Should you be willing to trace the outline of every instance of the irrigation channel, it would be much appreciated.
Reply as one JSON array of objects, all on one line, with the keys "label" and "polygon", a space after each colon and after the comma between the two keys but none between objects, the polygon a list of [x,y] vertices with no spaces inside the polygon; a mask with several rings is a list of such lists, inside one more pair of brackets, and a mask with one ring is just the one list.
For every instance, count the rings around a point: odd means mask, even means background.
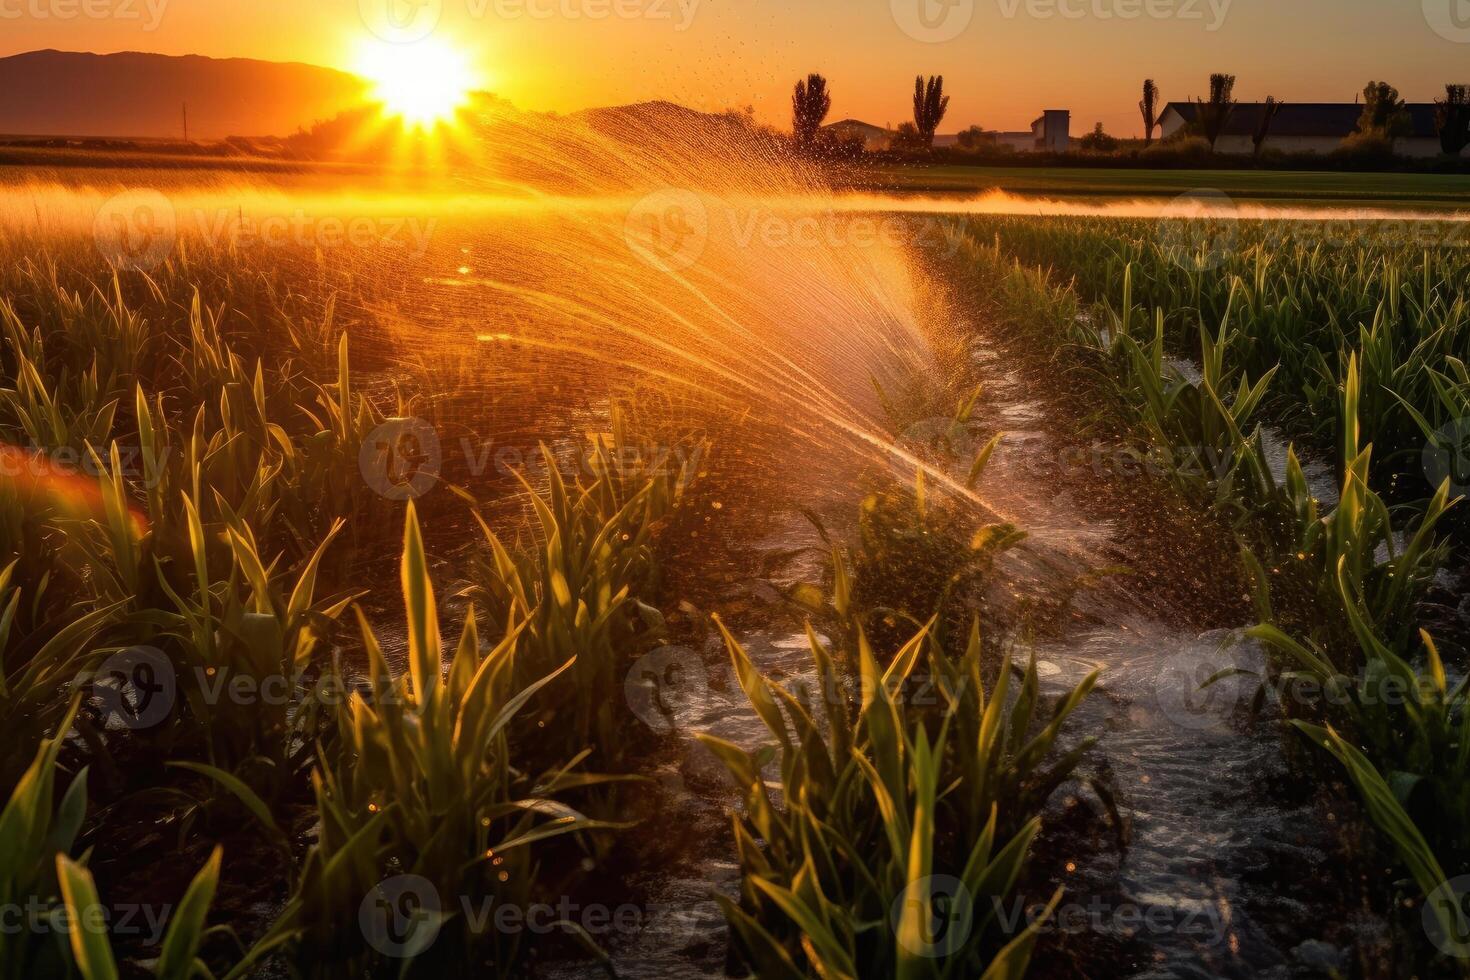
[{"label": "irrigation channel", "polygon": [[[987,472],[985,497],[1029,530],[1028,543],[1006,560],[995,588],[1016,598],[1068,596],[1045,633],[1034,640],[1046,693],[1060,696],[1100,666],[1102,678],[1071,730],[1100,736],[1087,767],[1115,802],[1124,839],[1069,839],[1071,809],[1108,821],[1104,800],[1077,782],[1064,787],[1051,810],[1060,825],[1043,847],[1061,856],[1046,861],[1052,880],[1068,888],[1063,912],[1038,949],[1037,975],[1171,978],[1324,976],[1346,965],[1350,953],[1322,936],[1344,942],[1343,896],[1329,881],[1335,842],[1325,802],[1291,780],[1278,725],[1252,722],[1247,711],[1256,683],[1242,675],[1200,690],[1201,683],[1225,668],[1262,671],[1265,653],[1239,629],[1250,621],[1239,597],[1220,597],[1209,571],[1189,512],[1165,501],[1140,502],[1136,489],[1086,464],[1096,447],[1077,443],[1045,394],[1049,382],[987,337],[983,323],[966,323],[973,370],[985,386],[983,426],[1008,433]],[[770,735],[741,694],[721,641],[709,635],[704,643],[652,653],[629,677],[628,695],[641,719],[656,731],[683,737],[656,764],[657,800],[649,817],[659,865],[640,872],[634,883],[656,914],[648,931],[613,952],[620,974],[641,977],[724,976],[724,921],[710,891],[736,895],[740,871],[731,858],[727,810],[736,803],[719,764],[692,736],[705,731],[754,750]],[[821,579],[823,543],[807,520],[792,512],[748,551],[746,577],[731,575],[745,627],[739,636],[762,670],[796,687],[816,682],[804,629],[785,597],[797,584]],[[1100,571],[1132,563],[1155,565],[1154,582],[1177,579],[1171,589]],[[849,515],[851,499],[836,494],[816,505],[835,528]],[[1036,915],[1037,907],[1005,909],[1012,916]]]}]

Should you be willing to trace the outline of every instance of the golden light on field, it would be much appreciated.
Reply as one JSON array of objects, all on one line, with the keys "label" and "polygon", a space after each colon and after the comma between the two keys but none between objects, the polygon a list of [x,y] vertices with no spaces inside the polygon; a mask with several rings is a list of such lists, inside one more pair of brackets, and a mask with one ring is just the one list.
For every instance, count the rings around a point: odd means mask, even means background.
[{"label": "golden light on field", "polygon": [[452,121],[457,111],[468,102],[470,93],[478,85],[475,73],[465,53],[442,41],[427,39],[411,44],[363,43],[356,64],[356,72],[374,83],[373,98],[384,106],[385,111],[413,126],[427,128]]}]

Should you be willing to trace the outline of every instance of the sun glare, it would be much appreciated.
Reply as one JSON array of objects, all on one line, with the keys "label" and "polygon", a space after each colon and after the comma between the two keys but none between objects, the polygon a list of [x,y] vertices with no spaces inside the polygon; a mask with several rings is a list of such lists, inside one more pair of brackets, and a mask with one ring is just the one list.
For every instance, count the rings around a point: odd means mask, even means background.
[{"label": "sun glare", "polygon": [[414,126],[427,127],[452,120],[457,110],[467,103],[470,92],[477,84],[474,72],[463,52],[445,43],[430,39],[411,44],[364,44],[357,59],[357,72],[374,83],[373,98],[382,103],[387,112]]}]

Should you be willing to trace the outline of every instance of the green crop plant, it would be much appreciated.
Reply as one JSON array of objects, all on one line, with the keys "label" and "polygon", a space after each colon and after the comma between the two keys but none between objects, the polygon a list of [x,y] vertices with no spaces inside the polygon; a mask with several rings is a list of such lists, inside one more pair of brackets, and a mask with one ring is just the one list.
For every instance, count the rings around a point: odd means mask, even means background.
[{"label": "green crop plant", "polygon": [[[1053,282],[1066,279],[1093,307],[1068,331],[1041,315],[1020,319],[1050,338],[1071,340],[1108,357],[1098,380],[1166,453],[1203,445],[1229,462],[1194,489],[1196,499],[1231,509],[1263,624],[1251,631],[1276,653],[1270,671],[1289,690],[1303,683],[1323,693],[1319,704],[1283,703],[1291,722],[1337,758],[1363,797],[1366,814],[1409,871],[1415,884],[1405,891],[1386,879],[1380,889],[1411,905],[1427,897],[1444,933],[1458,938],[1462,913],[1444,903],[1446,879],[1470,870],[1466,836],[1467,693],[1427,633],[1417,629],[1421,603],[1446,553],[1441,532],[1463,535],[1463,522],[1455,523],[1449,483],[1422,463],[1428,448],[1454,459],[1454,427],[1470,400],[1463,364],[1470,324],[1463,253],[1369,241],[1356,233],[1333,245],[1270,237],[1277,229],[1240,222],[1237,247],[1220,255],[1220,269],[1181,269],[1168,259],[1154,225],[1144,222],[982,219],[974,224],[995,234],[996,248],[970,250],[993,278],[1008,260],[1044,263]],[[1269,467],[1259,430],[1246,437],[1242,420],[1249,414],[1299,437],[1335,462],[1342,490],[1334,507],[1313,496],[1294,448],[1280,477]],[[1201,347],[1199,382],[1168,366],[1198,324],[1231,323]],[[1136,342],[1139,300],[1156,311],[1151,342]],[[1271,388],[1241,383],[1231,394],[1219,377],[1270,375]]]},{"label": "green crop plant", "polygon": [[[1352,622],[1361,650],[1363,665],[1352,677],[1334,668],[1321,648],[1299,642],[1270,624],[1257,627],[1252,632],[1284,656],[1290,668],[1286,680],[1309,679],[1334,708],[1328,719],[1335,728],[1355,739],[1365,757],[1384,773],[1399,806],[1409,812],[1444,865],[1458,874],[1470,868],[1470,836],[1460,815],[1470,811],[1470,789],[1466,789],[1470,752],[1466,747],[1466,686],[1463,680],[1451,687],[1436,645],[1427,633],[1421,633],[1421,650],[1411,659],[1399,656],[1379,639],[1357,610],[1349,606]],[[1315,737],[1322,733],[1308,721],[1299,718],[1294,722]],[[1352,599],[1345,576],[1338,581],[1345,601]]]},{"label": "green crop plant", "polygon": [[[1267,460],[1259,426],[1285,369],[1272,363],[1254,383],[1244,373],[1253,360],[1239,353],[1248,344],[1254,294],[1240,277],[1222,286],[1221,326],[1215,334],[1199,328],[1199,378],[1191,377],[1172,365],[1168,357],[1168,312],[1156,308],[1149,341],[1137,340],[1143,316],[1136,303],[1136,265],[1121,262],[1121,307],[1100,309],[1090,324],[1070,332],[1082,345],[1104,353],[1109,369],[1104,376],[1119,405],[1136,418],[1148,442],[1150,457],[1174,464],[1165,468],[1197,499],[1229,514],[1245,546],[1262,558],[1247,558],[1259,595],[1275,594],[1277,614],[1317,629],[1324,644],[1350,653],[1352,639],[1334,580],[1341,562],[1374,627],[1402,640],[1413,634],[1414,608],[1445,554],[1434,535],[1450,505],[1447,486],[1440,486],[1416,511],[1411,531],[1400,546],[1388,502],[1373,487],[1374,446],[1365,444],[1363,386],[1356,352],[1347,352],[1340,381],[1329,378],[1342,480],[1340,501],[1326,513],[1310,492],[1294,449],[1289,451],[1285,471],[1279,480]],[[1000,251],[973,249],[968,253],[987,267],[1005,264]],[[1262,266],[1255,271],[1258,282],[1267,274]],[[1036,283],[1038,292],[1057,288]]]},{"label": "green crop plant", "polygon": [[[1311,628],[1325,647],[1344,651],[1336,660],[1345,670],[1357,666],[1349,624],[1352,615],[1361,614],[1376,633],[1401,648],[1413,634],[1417,606],[1444,558],[1444,546],[1436,540],[1435,530],[1452,506],[1447,481],[1439,487],[1400,544],[1387,502],[1369,487],[1373,446],[1361,446],[1358,421],[1361,416],[1359,375],[1355,359],[1350,361],[1340,400],[1342,440],[1341,457],[1348,460],[1337,505],[1323,514],[1309,491],[1294,453],[1289,454],[1286,481],[1274,488],[1280,535],[1265,544],[1273,570],[1301,584],[1315,597],[1293,615]],[[1254,559],[1250,561],[1259,592],[1277,584]],[[1270,619],[1272,602],[1264,597],[1261,610]]]},{"label": "green crop plant", "polygon": [[836,626],[853,645],[861,628],[884,659],[905,642],[912,629],[937,615],[936,634],[962,636],[973,614],[980,588],[1001,555],[1022,543],[1026,535],[1009,522],[981,520],[974,494],[997,447],[1003,442],[1003,432],[982,440],[974,413],[984,391],[978,386],[941,411],[932,392],[911,393],[904,405],[875,383],[898,447],[918,461],[911,484],[894,482],[885,471],[877,477],[881,485],[863,498],[859,509],[857,542],[849,549],[835,542],[820,517],[806,510],[829,555],[830,592],[814,583],[800,583],[792,597],[818,616],[836,614]]},{"label": "green crop plant", "polygon": [[[1272,391],[1262,404],[1263,417],[1328,454],[1340,444],[1338,398],[1354,357],[1360,370],[1363,441],[1376,447],[1372,476],[1374,489],[1397,498],[1430,500],[1437,487],[1423,481],[1420,454],[1425,442],[1445,439],[1444,428],[1465,416],[1470,396],[1464,365],[1470,339],[1470,294],[1465,289],[1468,267],[1464,249],[1423,236],[1414,221],[1359,224],[1232,221],[1232,247],[1217,251],[1212,269],[1184,268],[1170,259],[1170,236],[1151,220],[982,218],[969,220],[972,235],[994,237],[1000,253],[1049,272],[1053,280],[1073,286],[1084,302],[1118,320],[1133,304],[1166,310],[1166,345],[1176,353],[1186,353],[1198,324],[1219,323],[1231,312],[1235,337],[1228,355],[1230,370],[1256,376],[1277,369]],[[1429,223],[1421,229],[1433,234],[1443,226]]]},{"label": "green crop plant", "polygon": [[68,683],[94,665],[100,657],[92,643],[119,611],[117,607],[105,606],[67,620],[56,621],[23,637],[14,635],[18,611],[29,597],[12,579],[18,563],[13,562],[0,573],[0,649],[4,658],[0,678],[0,730],[13,748],[0,770],[3,786],[12,786],[20,771],[17,765],[64,721],[70,722],[64,692]]},{"label": "green crop plant", "polygon": [[[43,743],[0,814],[0,847],[7,855],[0,859],[0,895],[7,907],[40,917],[44,922],[19,921],[20,928],[7,928],[0,940],[0,974],[8,977],[65,976],[72,967],[86,980],[114,980],[120,975],[108,930],[108,912],[100,902],[90,872],[70,855],[87,813],[87,769],[77,772],[59,802],[54,795],[64,733]],[[157,958],[150,972],[159,980],[182,980],[213,975],[197,955],[203,941],[212,934],[230,930],[207,928],[206,919],[219,878],[221,851],[217,848],[176,907],[171,909]],[[77,708],[75,702],[60,720],[60,732],[69,730]]]},{"label": "green crop plant", "polygon": [[1228,311],[1216,335],[1200,329],[1200,373],[1198,379],[1189,378],[1166,361],[1164,310],[1156,310],[1153,338],[1144,346],[1129,332],[1130,311],[1117,321],[1113,344],[1126,366],[1119,373],[1149,437],[1152,454],[1170,461],[1169,469],[1185,480],[1200,483],[1218,509],[1250,508],[1253,501],[1243,493],[1260,484],[1259,473],[1265,468],[1258,431],[1252,424],[1277,370],[1273,367],[1253,383],[1247,375],[1232,376],[1225,357],[1233,341]]},{"label": "green crop plant", "polygon": [[[59,801],[56,796],[60,751],[77,709],[75,701],[59,719],[55,733],[38,747],[33,759],[8,794],[8,801],[0,815],[0,901],[7,909],[26,909],[38,902],[44,911],[59,907],[61,896],[55,857],[72,851],[86,814],[86,769],[75,774]],[[65,974],[66,954],[55,931],[21,927],[0,930],[0,975],[9,980],[27,980],[34,976]]]},{"label": "green crop plant", "polygon": [[370,689],[353,693],[338,713],[338,738],[322,751],[312,781],[320,823],[318,839],[307,854],[297,891],[255,955],[286,946],[301,972],[315,976],[355,976],[384,963],[358,929],[360,906],[380,881],[402,874],[427,879],[439,897],[444,920],[433,920],[438,934],[419,965],[402,963],[427,975],[450,964],[494,976],[516,976],[520,935],[496,931],[490,919],[465,913],[508,904],[524,909],[537,897],[538,867],[534,844],[552,838],[616,828],[590,819],[555,798],[560,794],[610,779],[581,770],[586,751],[567,757],[558,768],[539,775],[524,771],[513,753],[509,729],[527,704],[575,666],[573,657],[525,687],[515,682],[528,623],[515,620],[490,650],[483,649],[473,607],[445,669],[436,601],[416,512],[410,505],[406,521],[401,577],[407,622],[408,674],[394,678],[374,632],[360,613],[362,637],[370,668]]},{"label": "green crop plant", "polygon": [[[117,980],[120,974],[105,924],[104,911],[92,877],[85,867],[62,854],[56,856],[56,873],[64,903],[70,952],[77,971],[85,980]],[[218,885],[222,851],[217,847],[206,864],[191,882],[176,908],[172,910],[159,952],[150,972],[156,980],[185,980],[213,976],[208,966],[198,955],[202,943],[217,930],[207,927],[206,920]]]},{"label": "green crop plant", "polygon": [[525,717],[528,752],[546,751],[548,763],[592,749],[594,767],[611,772],[626,771],[626,727],[632,716],[620,691],[630,664],[664,636],[664,621],[655,603],[659,529],[681,504],[697,472],[703,446],[680,458],[639,445],[625,428],[620,413],[615,413],[612,440],[598,436],[574,482],[563,479],[560,463],[547,447],[541,447],[547,486],[540,490],[518,474],[534,509],[536,524],[522,539],[508,544],[481,518],[489,556],[478,563],[465,594],[486,611],[499,636],[519,628],[523,633],[515,666],[517,684],[526,685],[571,661],[569,674],[548,689],[535,715]]},{"label": "green crop plant", "polygon": [[[913,628],[936,616],[933,629],[941,638],[962,635],[980,600],[980,591],[1000,556],[1024,542],[1026,534],[1010,523],[977,521],[972,503],[945,492],[932,492],[921,469],[912,485],[871,492],[860,504],[857,542],[849,549],[834,542],[818,520],[817,527],[829,550],[832,587],[829,600],[817,585],[800,586],[795,596],[815,612],[835,612],[838,626],[853,643],[859,630],[865,630],[884,660],[900,647]],[[972,476],[977,480],[997,442],[992,440],[976,459]]]},{"label": "green crop plant", "polygon": [[[819,691],[792,690],[762,675],[727,630],[725,640],[741,687],[776,743],[754,753],[707,734],[700,738],[724,764],[742,793],[742,807],[734,822],[742,873],[740,901],[720,900],[742,956],[760,977],[1018,977],[1024,974],[1042,919],[1008,935],[998,914],[1010,899],[1040,823],[1039,809],[1091,744],[1085,741],[1048,766],[1063,725],[1096,680],[1091,676],[1058,703],[1049,720],[1037,726],[1040,703],[1033,657],[1017,698],[1009,698],[1011,664],[1003,661],[989,692],[983,685],[978,623],[957,660],[923,627],[883,670],[860,630],[854,652],[860,696],[853,705],[838,657],[808,629]],[[927,706],[908,687],[920,670],[928,674],[937,697]],[[928,927],[936,920],[948,923],[939,943]],[[944,875],[947,906],[931,886]],[[777,781],[769,783],[764,770],[773,762],[780,766]]]}]

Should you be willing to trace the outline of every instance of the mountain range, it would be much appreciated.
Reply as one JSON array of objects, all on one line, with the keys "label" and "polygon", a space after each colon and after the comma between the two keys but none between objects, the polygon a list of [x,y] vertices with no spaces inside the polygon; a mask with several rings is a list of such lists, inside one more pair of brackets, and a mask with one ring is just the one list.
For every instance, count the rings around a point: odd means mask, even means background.
[{"label": "mountain range", "polygon": [[369,84],[353,74],[305,64],[126,52],[106,55],[45,50],[0,58],[0,135],[181,139],[186,133],[190,139],[217,140],[232,136],[251,137],[284,136],[363,103]]}]

